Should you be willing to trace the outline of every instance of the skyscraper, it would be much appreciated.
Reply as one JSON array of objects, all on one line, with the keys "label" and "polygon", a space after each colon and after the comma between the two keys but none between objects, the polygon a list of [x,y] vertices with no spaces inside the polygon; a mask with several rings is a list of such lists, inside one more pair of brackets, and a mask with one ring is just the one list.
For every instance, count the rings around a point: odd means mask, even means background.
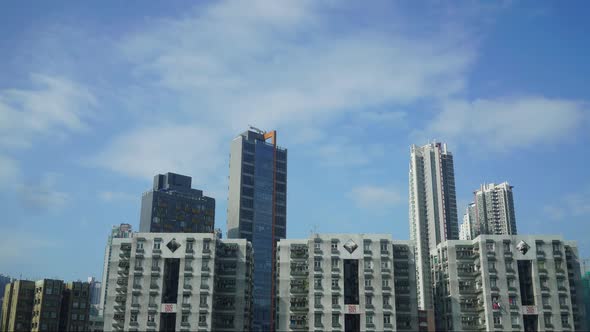
[{"label": "skyscraper", "polygon": [[409,177],[409,211],[410,237],[416,247],[416,258],[418,297],[419,308],[423,310],[431,310],[433,305],[432,300],[432,288],[430,272],[430,251],[436,248],[438,244],[448,239],[458,239],[459,234],[456,201],[453,156],[447,149],[446,144],[438,143],[431,143],[421,147],[411,145]]},{"label": "skyscraper", "polygon": [[130,238],[133,236],[132,227],[130,224],[123,223],[118,226],[113,226],[110,235],[109,235],[105,249],[104,264],[103,269],[100,298],[99,315],[103,315],[104,306],[106,302],[106,296],[108,287],[108,283],[110,270],[110,263],[112,256],[112,245],[113,239],[118,238]]},{"label": "skyscraper", "polygon": [[231,144],[230,157],[229,194],[228,200],[227,221],[228,238],[243,238],[252,242],[254,253],[254,313],[252,329],[259,331],[268,331],[274,329],[274,288],[275,252],[276,240],[286,238],[286,202],[287,180],[287,150],[276,145],[276,131],[264,132],[252,127],[234,139]]},{"label": "skyscraper", "polygon": [[497,235],[516,235],[517,233],[514,204],[513,199],[512,186],[507,182],[496,185],[495,183],[482,185],[480,189],[474,192],[475,196],[475,210],[476,217],[475,228],[476,236],[480,234]]},{"label": "skyscraper", "polygon": [[154,177],[153,189],[143,194],[142,199],[140,222],[140,232],[165,232],[172,233],[176,232],[193,233],[210,233],[214,231],[215,201],[212,197],[203,196],[202,190],[192,189],[191,187],[192,177],[168,172],[164,175],[160,174]]},{"label": "skyscraper", "polygon": [[463,222],[460,227],[459,240],[470,240],[475,238],[480,233],[475,231],[479,226],[476,225],[475,208],[475,203],[470,203],[467,208],[463,218]]}]

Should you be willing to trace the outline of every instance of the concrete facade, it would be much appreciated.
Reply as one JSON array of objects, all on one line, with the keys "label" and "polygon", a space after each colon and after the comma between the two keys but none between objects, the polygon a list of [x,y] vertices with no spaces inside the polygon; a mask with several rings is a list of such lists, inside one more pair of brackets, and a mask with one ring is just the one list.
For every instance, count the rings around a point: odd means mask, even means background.
[{"label": "concrete facade", "polygon": [[89,326],[91,304],[90,302],[91,296],[91,290],[89,282],[78,282],[71,282],[66,284],[63,292],[60,319],[60,331],[89,331]]},{"label": "concrete facade", "polygon": [[[227,226],[228,238],[239,238],[251,241],[254,252],[254,317],[252,331],[269,331],[273,325],[274,316],[273,311],[274,301],[273,278],[275,242],[286,237],[287,223],[287,150],[276,145],[277,131],[265,132],[252,128],[232,140],[230,150],[230,163],[229,190],[227,214]],[[271,143],[266,141],[272,139]]]},{"label": "concrete facade", "polygon": [[466,209],[466,211],[463,217],[463,221],[460,226],[459,239],[462,240],[470,240],[475,238],[480,232],[475,233],[476,228],[475,223],[476,219],[475,208],[475,203],[470,203]]},{"label": "concrete facade", "polygon": [[585,330],[583,299],[581,295],[581,284],[576,245],[571,242],[566,242],[559,236],[482,235],[472,240],[447,241],[440,244],[431,252],[434,281],[436,329],[441,331],[494,330],[531,331],[535,330],[552,331],[562,331]]},{"label": "concrete facade", "polygon": [[143,194],[142,201],[140,219],[140,232],[165,232],[178,233],[182,232],[191,233],[214,233],[215,206],[215,200],[210,197],[204,196],[202,191],[191,188],[192,177],[168,172],[169,173],[156,175],[154,179],[153,189]]},{"label": "concrete facade", "polygon": [[109,287],[108,280],[109,282],[110,267],[110,263],[112,255],[112,251],[111,253],[113,239],[120,238],[131,238],[133,235],[132,226],[129,224],[123,223],[118,226],[113,226],[105,247],[105,250],[103,270],[101,286],[99,310],[99,316],[103,316],[103,310],[106,303],[106,294]]},{"label": "concrete facade", "polygon": [[409,208],[410,238],[416,246],[416,256],[418,304],[420,309],[427,310],[432,310],[432,298],[430,268],[430,251],[436,248],[439,243],[449,239],[458,239],[459,235],[456,201],[453,156],[447,149],[446,143],[432,143],[421,147],[411,145],[409,180]]},{"label": "concrete facade", "polygon": [[415,282],[414,248],[409,241],[391,241],[391,235],[381,234],[317,234],[310,238],[298,240],[291,239],[279,241],[277,249],[277,331],[341,331],[346,330],[375,331],[418,330],[418,318]]},{"label": "concrete facade", "polygon": [[160,330],[181,331],[238,331],[249,330],[251,326],[252,272],[252,247],[246,240],[218,240],[214,234],[200,233],[137,233],[134,237],[126,239],[114,239],[112,246],[111,273],[109,283],[117,287],[108,291],[104,315],[104,331],[156,331]]}]

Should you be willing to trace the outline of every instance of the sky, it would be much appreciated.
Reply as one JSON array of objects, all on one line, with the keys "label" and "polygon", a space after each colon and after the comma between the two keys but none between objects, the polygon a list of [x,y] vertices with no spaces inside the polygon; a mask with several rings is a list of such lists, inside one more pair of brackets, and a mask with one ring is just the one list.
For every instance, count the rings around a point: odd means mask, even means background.
[{"label": "sky", "polygon": [[216,224],[225,234],[230,141],[250,125],[266,130],[278,130],[278,144],[288,149],[288,238],[306,238],[313,232],[391,233],[394,239],[408,239],[408,169],[410,145],[436,140],[446,142],[454,157],[459,220],[480,184],[508,181],[513,185],[519,234],[558,234],[578,243],[582,257],[590,257],[590,177],[588,172],[590,133],[590,55],[588,2],[490,1],[338,1],[334,0],[170,1],[22,1],[2,2],[0,16],[0,182],[4,187],[0,194],[0,273],[35,279],[50,277],[72,280],[101,275],[106,240],[112,226],[128,222],[138,229],[141,194],[152,187],[153,176],[167,171],[193,176],[193,187],[216,199]]}]

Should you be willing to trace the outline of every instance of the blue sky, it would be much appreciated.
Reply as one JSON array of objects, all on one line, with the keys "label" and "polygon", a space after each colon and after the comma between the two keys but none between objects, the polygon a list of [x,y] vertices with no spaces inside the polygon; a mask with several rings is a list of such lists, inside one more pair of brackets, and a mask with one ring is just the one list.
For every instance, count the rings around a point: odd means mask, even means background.
[{"label": "blue sky", "polygon": [[407,191],[409,146],[435,139],[447,142],[454,156],[460,218],[473,193],[482,183],[508,181],[514,185],[518,229],[521,234],[560,234],[579,243],[583,257],[590,257],[590,177],[587,170],[590,135],[590,78],[587,2],[505,2],[379,1],[370,2],[249,0],[244,1],[190,2],[103,1],[99,2],[22,1],[4,2],[0,11],[0,181],[4,188],[0,194],[0,273],[33,278],[56,277],[70,280],[100,275],[106,238],[112,225],[127,221],[137,229],[141,194],[150,188],[154,174],[171,171],[193,176],[193,185],[217,200],[216,225],[225,231],[229,142],[249,125],[278,131],[279,144],[289,149],[288,201],[288,238],[307,237],[311,231],[391,233],[395,239],[408,239]]}]

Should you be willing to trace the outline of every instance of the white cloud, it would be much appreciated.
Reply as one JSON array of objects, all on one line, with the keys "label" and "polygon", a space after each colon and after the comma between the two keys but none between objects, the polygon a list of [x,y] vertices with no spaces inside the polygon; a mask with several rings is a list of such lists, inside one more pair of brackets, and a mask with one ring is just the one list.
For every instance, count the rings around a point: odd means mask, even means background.
[{"label": "white cloud", "polygon": [[505,99],[496,99],[492,100],[480,99],[470,102],[459,100],[452,100],[444,103],[442,111],[433,118],[424,131],[419,133],[423,139],[428,135],[458,145],[466,145],[472,148],[485,150],[504,151],[517,148],[525,148],[544,143],[551,144],[564,140],[579,128],[589,110],[588,105],[581,102],[559,99],[552,99],[536,96]]},{"label": "white cloud", "polygon": [[69,194],[58,190],[57,191],[59,179],[61,175],[54,173],[45,173],[42,177],[39,183],[17,184],[17,191],[25,208],[30,212],[45,211],[54,211],[59,210],[65,206],[71,198]]},{"label": "white cloud", "polygon": [[124,201],[122,202],[131,201],[139,201],[141,196],[139,195],[135,195],[123,192],[103,191],[98,193],[98,197],[102,200],[106,202],[119,202]]},{"label": "white cloud", "polygon": [[[129,100],[154,100],[170,108],[156,117],[152,123],[146,122],[115,138],[94,158],[95,164],[127,175],[147,177],[158,171],[178,170],[202,178],[215,174],[219,177],[227,173],[226,167],[219,168],[227,153],[230,139],[251,124],[259,128],[295,132],[303,128],[302,135],[294,134],[289,143],[309,143],[323,138],[322,130],[329,121],[359,109],[387,104],[407,104],[425,98],[448,97],[463,89],[465,72],[474,58],[473,48],[469,44],[453,39],[453,34],[412,38],[395,30],[376,25],[345,33],[339,32],[331,11],[339,6],[338,2],[321,3],[316,1],[284,1],[279,5],[274,1],[257,0],[253,2],[225,1],[197,7],[179,19],[150,20],[147,29],[125,36],[119,48],[130,64],[134,82]],[[371,145],[369,154],[362,154],[362,146],[351,152],[348,146],[344,151],[349,155],[347,164],[357,165],[367,163],[362,159],[383,154],[383,147]],[[172,117],[184,121],[179,134],[172,128],[153,123],[159,118],[169,118],[171,110],[181,110]],[[396,121],[404,117],[397,113],[363,115],[366,120]],[[343,151],[343,145],[324,146],[320,154],[328,156]],[[194,133],[206,127],[207,136]],[[252,5],[261,10],[252,10]]]},{"label": "white cloud", "polygon": [[395,205],[396,205],[403,201],[402,195],[393,187],[376,186],[370,185],[364,185],[353,188],[349,194],[349,196],[355,203],[359,207],[369,209],[388,209]]},{"label": "white cloud", "polygon": [[44,135],[52,137],[62,138],[70,132],[79,132],[88,128],[85,120],[91,116],[91,111],[97,104],[95,97],[85,88],[65,78],[34,74],[30,77],[35,88],[29,89],[6,89],[0,91],[0,147],[11,148],[21,148],[30,147],[35,137]]}]

